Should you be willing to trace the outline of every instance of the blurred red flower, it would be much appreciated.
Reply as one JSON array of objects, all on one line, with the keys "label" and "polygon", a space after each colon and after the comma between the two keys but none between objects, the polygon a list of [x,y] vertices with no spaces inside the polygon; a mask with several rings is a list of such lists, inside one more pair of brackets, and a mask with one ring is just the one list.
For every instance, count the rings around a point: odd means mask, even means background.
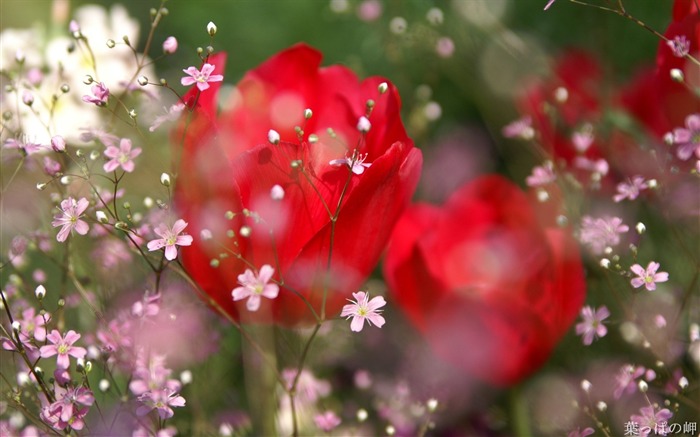
[{"label": "blurred red flower", "polygon": [[[423,157],[406,133],[400,117],[400,98],[392,84],[383,95],[377,89],[384,80],[375,76],[359,82],[353,72],[342,66],[320,67],[322,54],[306,45],[298,45],[280,52],[249,73],[238,83],[221,113],[217,114],[217,96],[221,83],[212,83],[210,89],[200,93],[195,87],[184,99],[193,112],[176,133],[184,143],[175,195],[179,212],[197,237],[202,230],[210,231],[213,239],[196,238],[191,248],[182,252],[182,260],[189,274],[218,305],[237,320],[244,311],[256,321],[293,325],[314,322],[313,314],[296,292],[305,297],[320,316],[324,290],[327,290],[326,315],[334,316],[360,286],[375,266],[395,224],[416,188]],[[273,280],[281,282],[279,297],[262,301],[261,311],[249,313],[242,302],[233,303],[231,291],[238,286],[237,277],[248,268],[259,269],[266,263],[275,269]],[[365,159],[362,174],[353,173],[349,165],[331,165],[330,161],[354,156]],[[367,115],[367,100],[375,102],[369,118],[372,127],[364,134],[357,128],[360,118]],[[224,54],[209,57],[217,75],[223,73]],[[275,130],[282,140],[274,145],[276,134],[268,136],[269,130]],[[219,259],[218,267],[213,267],[210,260]]]},{"label": "blurred red flower", "polygon": [[585,296],[583,269],[576,244],[568,230],[560,228],[546,229],[538,222],[532,204],[519,188],[500,176],[486,176],[473,181],[455,192],[442,208],[420,203],[406,211],[393,231],[384,267],[385,276],[395,300],[439,356],[474,377],[498,385],[514,384],[540,367],[577,316]]}]

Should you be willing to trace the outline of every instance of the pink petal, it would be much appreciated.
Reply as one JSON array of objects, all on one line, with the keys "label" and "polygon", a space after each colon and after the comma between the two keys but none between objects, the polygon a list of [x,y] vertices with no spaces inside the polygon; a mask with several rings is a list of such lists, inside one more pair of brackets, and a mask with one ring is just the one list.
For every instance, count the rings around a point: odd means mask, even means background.
[{"label": "pink petal", "polygon": [[250,290],[246,287],[236,287],[232,292],[232,297],[234,301],[236,301],[244,299],[249,296],[251,295]]},{"label": "pink petal", "polygon": [[193,237],[190,235],[181,235],[177,237],[175,245],[176,244],[182,246],[189,246],[191,245],[193,241]]},{"label": "pink petal", "polygon": [[167,245],[165,249],[165,258],[170,261],[174,260],[177,256],[177,249],[175,245]]},{"label": "pink petal", "polygon": [[691,130],[695,131],[700,130],[700,114],[692,114],[688,116],[687,117],[685,121],[686,127],[687,127]]},{"label": "pink petal", "polygon": [[130,173],[134,171],[135,165],[133,161],[130,160],[122,164],[121,165],[122,169],[126,172]]},{"label": "pink petal", "polygon": [[43,358],[47,358],[53,356],[57,354],[57,350],[56,346],[52,345],[45,345],[47,346],[42,346],[40,349],[40,356]]},{"label": "pink petal", "polygon": [[377,296],[377,297],[372,298],[368,304],[368,311],[373,312],[382,307],[386,305],[386,303],[385,299],[381,296]]},{"label": "pink petal", "polygon": [[210,82],[218,82],[223,81],[223,75],[210,75],[207,81]]},{"label": "pink petal", "polygon": [[357,305],[353,304],[348,304],[343,306],[341,314],[341,317],[345,317],[354,315],[357,311]]},{"label": "pink petal", "polygon": [[668,281],[669,275],[667,272],[660,272],[654,275],[654,281],[657,282],[664,282]]},{"label": "pink petal", "polygon": [[277,297],[279,292],[279,288],[277,284],[268,284],[263,288],[262,295],[263,296],[272,299],[276,298]]},{"label": "pink petal", "polygon": [[147,247],[149,251],[153,251],[158,250],[165,246],[165,240],[161,239],[156,239],[158,240],[153,240],[147,243]]},{"label": "pink petal", "polygon": [[76,210],[76,215],[80,215],[86,210],[89,205],[89,201],[85,198],[81,198],[77,203]]},{"label": "pink petal", "polygon": [[108,146],[104,152],[104,155],[110,158],[116,158],[119,156],[120,152],[118,148],[114,146]]},{"label": "pink petal", "polygon": [[188,225],[189,224],[182,219],[178,219],[174,224],[172,228],[172,232],[175,234],[180,234]]},{"label": "pink petal", "polygon": [[261,303],[261,299],[259,295],[252,294],[249,298],[246,304],[247,309],[252,312],[257,311],[259,308]]},{"label": "pink petal", "polygon": [[187,76],[181,78],[181,84],[184,86],[190,86],[196,83],[197,82],[194,78]]},{"label": "pink petal", "polygon": [[367,316],[368,320],[374,325],[379,328],[381,328],[385,323],[385,319],[381,315],[374,313],[376,314],[371,314]]},{"label": "pink petal", "polygon": [[636,274],[642,276],[644,276],[646,273],[645,269],[640,265],[639,264],[635,264],[630,267],[630,269],[631,271]]},{"label": "pink petal", "polygon": [[259,273],[258,278],[261,282],[265,283],[269,282],[272,277],[274,273],[274,268],[267,264],[261,267]]},{"label": "pink petal", "polygon": [[207,63],[205,63],[202,67],[201,72],[204,77],[209,76],[214,70],[215,69],[214,65]]},{"label": "pink petal", "polygon": [[655,274],[660,266],[660,264],[652,261],[652,262],[649,263],[646,270],[646,274],[651,276]]},{"label": "pink petal", "polygon": [[359,332],[363,329],[364,323],[364,318],[360,316],[355,316],[352,321],[351,324],[351,331],[355,332]]},{"label": "pink petal", "polygon": [[62,242],[66,241],[70,233],[71,228],[71,224],[64,224],[57,236],[57,241]]},{"label": "pink petal", "polygon": [[103,169],[104,167],[105,172],[111,172],[115,170],[119,167],[119,162],[115,159],[113,159],[104,164]]},{"label": "pink petal", "polygon": [[75,229],[77,233],[81,235],[85,235],[87,234],[89,230],[89,226],[86,222],[82,220],[78,220],[75,225]]},{"label": "pink petal", "polygon": [[207,83],[209,82],[198,82],[197,85],[200,91],[204,91],[210,87],[211,86]]},{"label": "pink petal", "polygon": [[631,284],[634,288],[638,288],[645,284],[645,281],[641,278],[634,278],[631,280]]}]

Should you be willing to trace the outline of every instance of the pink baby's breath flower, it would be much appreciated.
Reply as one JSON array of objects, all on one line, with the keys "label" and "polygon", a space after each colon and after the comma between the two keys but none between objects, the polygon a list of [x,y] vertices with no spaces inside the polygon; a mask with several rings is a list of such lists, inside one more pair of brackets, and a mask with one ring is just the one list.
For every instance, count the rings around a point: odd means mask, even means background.
[{"label": "pink baby's breath flower", "polygon": [[66,148],[66,144],[65,141],[62,136],[58,135],[52,137],[50,141],[52,149],[56,152],[64,152]]},{"label": "pink baby's breath flower", "polygon": [[63,338],[58,330],[55,329],[45,337],[51,344],[40,347],[40,353],[42,358],[46,358],[57,355],[57,367],[64,369],[68,369],[70,365],[69,355],[78,358],[84,358],[87,352],[85,348],[73,346],[76,341],[80,339],[81,335],[70,329]]},{"label": "pink baby's breath flower", "polygon": [[668,421],[673,415],[671,411],[665,408],[656,412],[654,406],[650,405],[640,409],[641,415],[633,415],[630,417],[630,421],[639,425],[639,437],[646,437],[652,434],[665,436],[669,434]]},{"label": "pink baby's breath flower", "polygon": [[532,118],[529,116],[526,116],[514,121],[503,127],[502,131],[502,135],[507,138],[515,138],[527,140],[534,138],[534,130],[532,126]]},{"label": "pink baby's breath flower", "polygon": [[347,156],[344,158],[335,159],[330,161],[329,164],[333,166],[341,166],[345,165],[350,168],[353,173],[357,175],[363,174],[366,168],[368,168],[373,164],[364,162],[367,157],[367,154],[359,154],[357,157]]},{"label": "pink baby's breath flower", "polygon": [[317,414],[314,418],[314,422],[318,428],[327,433],[337,427],[341,423],[341,419],[332,411],[330,410],[320,414]]},{"label": "pink baby's breath flower", "polygon": [[104,164],[104,170],[107,172],[111,172],[120,167],[126,172],[132,172],[135,166],[133,160],[135,158],[142,152],[141,148],[132,149],[132,143],[130,139],[122,138],[118,147],[111,145],[107,147],[104,153],[106,157],[111,158],[108,162]]},{"label": "pink baby's breath flower", "polygon": [[638,277],[632,279],[631,284],[634,288],[638,288],[644,285],[647,290],[652,291],[656,289],[656,282],[664,282],[668,281],[669,275],[667,272],[657,272],[660,266],[658,262],[651,261],[645,270],[640,264],[635,264],[631,266],[630,270],[638,276]]},{"label": "pink baby's breath flower", "polygon": [[169,36],[163,43],[163,52],[167,54],[171,54],[176,52],[178,48],[178,43],[177,39],[173,36]]},{"label": "pink baby's breath flower", "polygon": [[99,83],[91,87],[92,96],[88,95],[83,95],[82,100],[88,103],[92,103],[98,106],[103,106],[107,104],[110,93],[109,90],[103,82],[99,82]]},{"label": "pink baby's breath flower", "polygon": [[184,407],[186,402],[184,398],[177,393],[167,388],[160,390],[155,390],[144,393],[137,399],[143,404],[138,407],[136,412],[139,416],[143,416],[156,409],[159,416],[162,420],[170,418],[175,414],[171,407]]},{"label": "pink baby's breath flower", "polygon": [[579,132],[574,132],[572,135],[572,142],[575,148],[578,152],[583,153],[590,147],[594,140],[594,135],[590,129],[585,129]]},{"label": "pink baby's breath flower", "polygon": [[625,233],[629,231],[629,227],[623,223],[621,218],[617,217],[611,217],[595,218],[588,216],[583,216],[581,223],[581,228],[579,238],[582,243],[588,245],[594,254],[599,255],[603,253],[607,247],[612,247],[620,244],[620,234]]},{"label": "pink baby's breath flower", "polygon": [[61,226],[61,229],[57,235],[57,241],[64,242],[74,229],[79,235],[85,235],[89,231],[89,227],[87,223],[80,219],[89,205],[88,199],[82,198],[76,202],[71,196],[60,203],[61,214],[54,216],[52,223],[53,227]]},{"label": "pink baby's breath flower", "polygon": [[367,22],[375,21],[381,16],[383,7],[379,0],[364,0],[357,6],[357,14],[360,20]]},{"label": "pink baby's breath flower", "polygon": [[94,402],[94,395],[89,389],[84,387],[70,388],[65,388],[55,385],[56,401],[42,409],[41,416],[43,420],[54,428],[60,430],[66,429],[68,427],[75,430],[81,430],[85,426],[83,419],[87,415],[89,408]]},{"label": "pink baby's breath flower", "polygon": [[454,42],[451,38],[447,37],[443,37],[438,39],[435,49],[438,55],[443,58],[448,58],[452,56],[455,50],[455,46]]},{"label": "pink baby's breath flower", "polygon": [[617,185],[618,194],[614,195],[612,199],[616,202],[619,202],[625,199],[634,200],[639,196],[640,192],[648,187],[647,183],[642,176],[635,176],[630,179],[629,183],[623,182]]},{"label": "pink baby's breath flower", "polygon": [[258,311],[261,301],[261,296],[271,299],[276,298],[279,292],[279,288],[277,284],[269,283],[274,273],[274,268],[269,265],[263,265],[257,276],[251,269],[247,269],[243,274],[238,275],[238,281],[241,286],[233,289],[232,294],[233,300],[236,301],[248,298],[246,306],[249,311]]},{"label": "pink baby's breath flower", "polygon": [[98,141],[107,146],[116,145],[119,140],[119,137],[99,129],[87,128],[82,128],[79,130],[83,131],[80,135],[80,140],[87,143],[94,141]]},{"label": "pink baby's breath flower", "polygon": [[594,429],[590,427],[587,427],[582,430],[579,428],[570,432],[567,437],[586,437],[591,435],[594,433]]},{"label": "pink baby's breath flower", "polygon": [[177,256],[177,246],[187,246],[192,245],[193,237],[189,235],[180,235],[187,226],[188,225],[183,219],[178,219],[171,228],[163,224],[158,225],[153,231],[162,238],[158,239],[152,240],[147,244],[149,251],[154,251],[165,247],[165,258],[170,261],[174,260]]},{"label": "pink baby's breath flower", "polygon": [[574,160],[574,166],[581,169],[593,172],[594,173],[598,173],[603,176],[607,175],[609,171],[609,166],[608,162],[604,159],[592,160],[582,156],[577,156]]},{"label": "pink baby's breath flower", "polygon": [[700,149],[700,114],[691,114],[686,117],[685,122],[686,128],[677,128],[673,130],[673,141],[678,147],[676,153],[679,159],[686,161],[691,157],[693,153],[698,154]]},{"label": "pink baby's breath flower", "polygon": [[378,309],[386,305],[385,299],[381,296],[377,296],[369,300],[369,294],[365,292],[361,291],[352,294],[356,301],[348,300],[353,303],[344,306],[341,313],[341,317],[353,318],[351,325],[351,330],[355,332],[360,332],[363,328],[365,320],[371,326],[373,324],[380,328],[385,324],[385,319],[379,314],[383,311]]},{"label": "pink baby's breath flower", "polygon": [[24,141],[19,139],[11,138],[7,139],[3,145],[5,148],[16,149],[22,151],[28,155],[31,155],[40,151],[43,147],[42,145],[29,141]]},{"label": "pink baby's breath flower", "polygon": [[667,41],[667,44],[671,49],[674,55],[675,56],[681,58],[685,57],[689,53],[691,44],[685,35],[679,35],[670,40]]},{"label": "pink baby's breath flower", "polygon": [[589,306],[585,306],[581,311],[582,322],[578,323],[575,328],[577,335],[582,335],[583,345],[590,345],[595,338],[602,338],[607,334],[607,330],[602,321],[611,315],[606,306],[602,306],[596,310]]},{"label": "pink baby's breath flower", "polygon": [[54,176],[61,171],[61,164],[56,161],[46,156],[43,159],[43,168],[45,173],[50,176]]},{"label": "pink baby's breath flower", "polygon": [[640,365],[636,367],[630,364],[625,364],[620,369],[615,378],[615,386],[613,394],[614,399],[619,399],[624,394],[631,394],[636,391],[637,387],[635,380],[643,376],[646,369]]},{"label": "pink baby's breath flower", "polygon": [[526,184],[531,187],[543,186],[553,182],[556,180],[556,175],[553,170],[551,163],[541,166],[537,166],[533,168],[531,175],[526,178]]},{"label": "pink baby's breath flower", "polygon": [[549,0],[547,4],[545,5],[544,10],[548,10],[550,7],[555,1],[556,0]]},{"label": "pink baby's breath flower", "polygon": [[185,108],[185,104],[179,102],[174,104],[168,109],[167,109],[165,114],[157,116],[153,122],[153,124],[149,127],[149,131],[153,132],[160,127],[163,123],[173,121],[179,118],[180,115]]},{"label": "pink baby's breath flower", "polygon": [[214,75],[211,74],[215,69],[214,65],[206,63],[202,67],[201,71],[196,68],[197,67],[191,66],[183,71],[189,75],[182,78],[180,83],[184,86],[190,86],[196,84],[196,85],[200,91],[205,91],[210,87],[209,82],[219,82],[223,80],[223,76],[218,74]]}]

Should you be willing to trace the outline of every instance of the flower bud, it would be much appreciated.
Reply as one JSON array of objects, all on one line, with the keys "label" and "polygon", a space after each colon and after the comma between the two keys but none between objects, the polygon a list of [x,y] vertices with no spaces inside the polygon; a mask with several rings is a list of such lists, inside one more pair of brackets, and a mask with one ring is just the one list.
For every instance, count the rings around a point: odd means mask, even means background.
[{"label": "flower bud", "polygon": [[684,389],[688,387],[689,383],[688,379],[684,376],[679,379],[678,384],[681,389]]},{"label": "flower bud", "polygon": [[35,295],[37,298],[37,299],[41,301],[45,297],[46,293],[46,290],[44,286],[40,284],[40,285],[37,286],[35,290]]},{"label": "flower bud", "polygon": [[190,370],[185,370],[180,373],[180,380],[183,385],[186,385],[191,383],[193,378],[192,373]]},{"label": "flower bud", "polygon": [[581,381],[581,387],[583,391],[587,393],[589,392],[592,385],[590,382],[590,381],[584,379],[584,380]]},{"label": "flower bud", "polygon": [[313,113],[311,109],[308,108],[304,110],[304,118],[308,120],[309,119],[312,117]]},{"label": "flower bud", "polygon": [[285,194],[285,191],[281,185],[275,184],[271,189],[270,193],[270,197],[274,200],[278,201],[283,199]]},{"label": "flower bud", "polygon": [[241,236],[246,237],[246,238],[250,236],[252,231],[250,227],[248,226],[242,226],[239,232]]},{"label": "flower bud", "polygon": [[106,392],[110,388],[110,384],[109,380],[105,379],[101,379],[98,386],[100,391],[102,392]]},{"label": "flower bud", "polygon": [[383,82],[379,84],[378,89],[379,93],[382,94],[386,93],[388,89],[388,84],[385,82]]},{"label": "flower bud", "polygon": [[51,146],[54,151],[60,153],[60,152],[64,152],[66,148],[66,144],[64,139],[60,135],[56,135],[51,138]]},{"label": "flower bud", "polygon": [[15,333],[19,333],[21,330],[21,326],[19,322],[20,321],[13,321],[11,325],[12,329]]},{"label": "flower bud", "polygon": [[213,37],[217,32],[217,27],[214,23],[210,21],[207,25],[207,31],[209,35]]},{"label": "flower bud", "polygon": [[356,415],[358,422],[364,422],[368,417],[368,412],[364,409],[359,409],[356,414]]},{"label": "flower bud", "polygon": [[643,223],[639,222],[636,226],[636,230],[640,235],[644,233],[646,229],[645,225]]},{"label": "flower bud", "polygon": [[280,140],[280,136],[278,132],[276,131],[271,129],[268,133],[268,140],[271,144],[275,145],[279,144]]},{"label": "flower bud", "polygon": [[427,407],[429,412],[433,412],[437,409],[438,405],[438,400],[434,398],[432,398],[428,400],[426,404]]},{"label": "flower bud", "polygon": [[670,76],[673,81],[681,83],[684,82],[684,74],[682,70],[675,68],[674,68],[670,70]]},{"label": "flower bud", "polygon": [[22,97],[22,102],[26,105],[28,106],[32,106],[34,102],[34,97],[32,92],[28,90],[24,90]]},{"label": "flower bud", "polygon": [[112,39],[108,39],[106,42],[107,47],[111,49],[112,48],[114,48],[116,44],[114,40]]},{"label": "flower bud", "polygon": [[596,407],[599,411],[604,412],[607,410],[607,404],[603,401],[599,401],[596,405]]},{"label": "flower bud", "polygon": [[122,38],[123,41],[128,45],[130,45],[130,40],[128,36],[126,35],[125,34]]},{"label": "flower bud", "polygon": [[167,187],[168,187],[171,185],[171,181],[170,176],[169,174],[164,172],[164,173],[161,174],[160,179],[161,184]]},{"label": "flower bud", "polygon": [[144,86],[148,85],[148,81],[149,82],[147,77],[142,75],[138,77],[137,81],[140,86]]},{"label": "flower bud", "polygon": [[647,382],[642,380],[640,381],[639,381],[638,385],[640,392],[645,393],[646,393],[648,389],[648,384],[646,383]]},{"label": "flower bud", "polygon": [[177,39],[173,36],[169,36],[163,43],[163,52],[167,54],[171,54],[176,52],[178,48],[178,43]]},{"label": "flower bud", "polygon": [[358,121],[357,125],[357,129],[361,132],[363,133],[367,133],[370,129],[371,128],[371,124],[368,118],[364,116],[362,116]]},{"label": "flower bud", "polygon": [[97,211],[96,213],[96,217],[99,222],[104,224],[108,223],[109,220],[104,211]]}]

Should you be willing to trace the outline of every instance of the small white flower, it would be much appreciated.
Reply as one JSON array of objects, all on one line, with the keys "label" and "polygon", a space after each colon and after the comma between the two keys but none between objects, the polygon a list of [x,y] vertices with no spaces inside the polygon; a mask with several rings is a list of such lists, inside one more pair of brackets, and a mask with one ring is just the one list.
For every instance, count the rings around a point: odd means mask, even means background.
[{"label": "small white flower", "polygon": [[366,168],[368,168],[373,164],[364,162],[367,157],[367,154],[360,154],[355,158],[348,156],[344,158],[335,159],[330,161],[329,164],[333,166],[340,166],[345,165],[350,168],[353,173],[357,175],[363,174]]},{"label": "small white flower", "polygon": [[371,128],[371,124],[368,118],[364,116],[361,116],[358,121],[357,125],[357,129],[361,132],[363,133],[367,133],[370,129]]},{"label": "small white flower", "polygon": [[278,184],[275,184],[271,189],[270,193],[270,197],[274,200],[279,201],[283,199],[285,195],[285,191],[283,187]]},{"label": "small white flower", "polygon": [[275,145],[279,144],[280,140],[280,135],[277,131],[270,129],[268,132],[268,140],[271,144]]}]

